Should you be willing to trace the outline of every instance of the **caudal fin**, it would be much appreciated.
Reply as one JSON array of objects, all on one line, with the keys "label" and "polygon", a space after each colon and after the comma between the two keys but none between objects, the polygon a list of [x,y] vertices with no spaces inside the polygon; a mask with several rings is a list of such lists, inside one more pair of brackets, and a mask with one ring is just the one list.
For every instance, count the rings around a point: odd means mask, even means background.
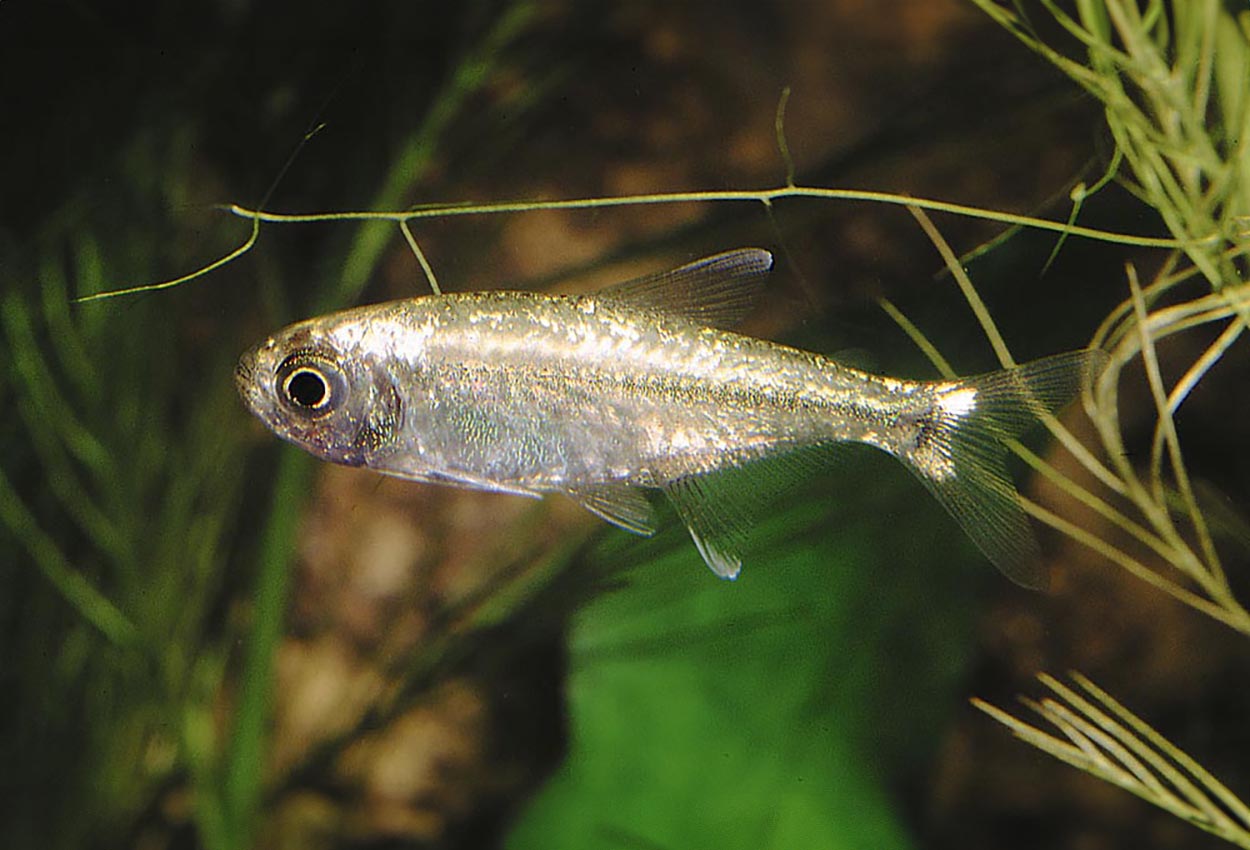
[{"label": "caudal fin", "polygon": [[1035,426],[1043,413],[1053,413],[1068,403],[1105,365],[1106,356],[1102,351],[1086,350],[1052,356],[1013,368],[940,385],[933,411],[919,423],[915,443],[901,456],[993,564],[1012,581],[1029,588],[1043,588],[1048,584],[1037,543],[1005,465],[1009,449],[1005,443]]}]

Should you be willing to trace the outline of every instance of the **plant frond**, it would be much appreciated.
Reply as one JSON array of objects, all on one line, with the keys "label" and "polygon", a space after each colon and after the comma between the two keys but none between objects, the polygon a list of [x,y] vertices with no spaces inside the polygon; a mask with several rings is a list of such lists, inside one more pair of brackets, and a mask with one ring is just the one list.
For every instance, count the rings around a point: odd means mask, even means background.
[{"label": "plant frond", "polygon": [[1038,700],[1022,699],[1024,705],[1042,722],[1023,719],[979,699],[972,700],[975,706],[1011,730],[1017,738],[1086,773],[1120,787],[1210,833],[1240,847],[1250,848],[1250,807],[1190,756],[1088,679],[1073,672],[1072,687],[1045,673],[1038,677],[1050,694]]}]

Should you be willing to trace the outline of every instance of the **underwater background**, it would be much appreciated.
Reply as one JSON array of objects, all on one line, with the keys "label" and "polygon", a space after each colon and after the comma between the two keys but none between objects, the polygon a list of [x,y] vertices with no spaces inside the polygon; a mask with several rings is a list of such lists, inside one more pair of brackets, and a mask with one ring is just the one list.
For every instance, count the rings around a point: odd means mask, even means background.
[{"label": "underwater background", "polygon": [[[239,352],[282,325],[332,309],[428,292],[420,264],[391,222],[264,223],[253,248],[208,274],[163,290],[78,304],[80,296],[179,278],[247,244],[253,225],[218,204],[292,212],[398,210],[421,204],[598,197],[783,186],[789,164],[799,185],[873,190],[1066,220],[1074,186],[1094,185],[1125,141],[1105,124],[1103,102],[963,0],[595,3],[553,0],[299,4],[286,1],[0,3],[0,579],[0,846],[7,848],[249,848],[1195,848],[1234,845],[1022,744],[969,702],[974,696],[1015,711],[1016,693],[1038,695],[1037,673],[1085,673],[1241,796],[1250,795],[1247,593],[1250,377],[1244,339],[1207,371],[1176,416],[1191,480],[1228,573],[1216,612],[1177,600],[1071,538],[1038,526],[1052,578],[1048,593],[1024,592],[999,576],[901,464],[866,451],[776,499],[734,583],[713,578],[673,516],[655,539],[630,538],[561,499],[531,500],[418,485],[319,463],[264,431],[236,398],[232,372]],[[445,290],[596,287],[746,244],[774,249],[780,262],[745,332],[828,353],[852,351],[886,374],[925,379],[937,373],[879,300],[905,313],[964,375],[997,368],[992,349],[929,237],[900,205],[787,198],[773,203],[664,204],[419,218],[410,227]],[[1241,279],[1181,281],[1157,306],[1243,286],[1246,268],[1232,229],[1225,269],[1135,246],[1020,230],[964,264],[1018,360],[1082,347],[1129,293],[1126,262],[1146,277],[1191,262]],[[1160,238],[1178,231],[1143,192],[1112,182],[1082,203],[1079,225]],[[1139,366],[1123,375],[1118,425],[1129,465],[1150,466],[1155,422],[1149,377]],[[1017,479],[1030,498],[1112,542],[1122,531],[1021,465]],[[1224,329],[1199,327],[1158,348],[1162,371],[1173,381]],[[962,254],[1002,234],[1002,224],[935,213],[942,236]],[[1232,56],[1250,15],[1204,0],[1222,54]],[[1041,4],[1024,3],[1039,31],[1071,50],[1074,40]],[[1074,404],[1064,422],[1091,447],[1097,430]],[[1064,453],[1040,438],[1030,443],[1056,467],[1080,474]],[[784,152],[778,145],[777,107],[785,89]],[[1216,62],[1214,91],[1237,88]],[[1242,115],[1213,105],[1213,123]],[[1234,324],[1250,312],[1230,295]]]}]

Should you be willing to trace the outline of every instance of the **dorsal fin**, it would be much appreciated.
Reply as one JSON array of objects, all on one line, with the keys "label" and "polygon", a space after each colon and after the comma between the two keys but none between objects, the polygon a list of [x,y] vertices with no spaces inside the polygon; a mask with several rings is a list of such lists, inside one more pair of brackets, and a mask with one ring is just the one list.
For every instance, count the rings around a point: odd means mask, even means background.
[{"label": "dorsal fin", "polygon": [[757,248],[743,248],[711,256],[682,266],[674,270],[641,277],[598,291],[597,296],[682,316],[702,326],[728,328],[737,325],[754,306],[766,275],[774,266],[771,252]]}]

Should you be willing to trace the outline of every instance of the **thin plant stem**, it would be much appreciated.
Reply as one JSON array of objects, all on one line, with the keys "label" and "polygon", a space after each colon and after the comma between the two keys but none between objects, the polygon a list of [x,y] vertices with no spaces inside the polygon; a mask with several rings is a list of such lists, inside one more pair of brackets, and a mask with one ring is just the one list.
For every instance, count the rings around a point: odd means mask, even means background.
[{"label": "thin plant stem", "polygon": [[438,204],[398,211],[358,211],[288,214],[249,209],[237,204],[227,205],[225,210],[253,222],[253,232],[245,243],[227,255],[190,273],[168,281],[84,295],[75,300],[85,302],[170,288],[203,276],[236,259],[255,245],[259,222],[283,223],[345,221],[380,221],[405,222],[421,218],[442,218],[456,216],[513,213],[547,210],[591,209],[677,203],[754,202],[768,206],[779,199],[800,198],[871,202],[921,208],[931,212],[942,212],[1066,234],[1071,237],[1080,237],[1138,247],[1174,249],[1199,246],[1217,241],[1220,235],[1215,233],[1195,241],[1184,242],[1174,239],[1131,235],[1005,212],[988,210],[949,202],[874,191],[797,186],[784,186],[761,190],[699,191],[545,201],[508,201],[484,204]]},{"label": "thin plant stem", "polygon": [[785,172],[785,186],[790,187],[796,187],[796,169],[790,151],[785,132],[785,120],[786,110],[791,94],[791,86],[786,86],[782,89],[777,106],[774,121],[774,129],[778,152],[783,164]]},{"label": "thin plant stem", "polygon": [[934,366],[942,377],[951,380],[956,378],[957,374],[951,365],[921,330],[889,300],[883,297],[878,299],[878,303],[891,319],[896,322],[899,326]]},{"label": "thin plant stem", "polygon": [[1250,614],[1240,607],[1229,607],[1215,603],[1164,577],[1128,554],[1085,529],[1061,517],[1026,497],[1020,497],[1023,508],[1032,516],[1123,568],[1137,578],[1166,593],[1181,602],[1225,624],[1250,637]]},{"label": "thin plant stem", "polygon": [[1066,476],[1052,465],[1046,462],[1022,444],[1013,441],[1012,450],[1034,469],[1046,477],[1067,494],[1095,512],[1152,550],[1162,558],[1170,560],[1174,553],[1160,537],[1129,518],[1107,502]]},{"label": "thin plant stem", "polygon": [[296,549],[294,543],[300,517],[298,507],[307,488],[312,468],[309,458],[292,450],[283,453],[276,475],[269,521],[261,545],[251,632],[248,637],[233,730],[221,788],[223,811],[233,847],[250,846],[263,797],[261,793],[273,694],[273,668],[277,647],[282,638],[291,568]]},{"label": "thin plant stem", "polygon": [[986,307],[949,244],[941,235],[922,208],[910,204],[907,209],[915,218],[941,255],[947,267],[957,282],[964,297],[973,312],[992,347],[1001,365],[1006,369],[1017,365]]},{"label": "thin plant stem", "polygon": [[[1155,401],[1160,424],[1164,430],[1174,476],[1205,558],[1204,569],[1195,571],[1192,577],[1208,589],[1223,590],[1222,573],[1211,568],[1211,564],[1218,564],[1218,557],[1208,529],[1196,502],[1181,452],[1179,438],[1171,415],[1159,368],[1153,337],[1143,334],[1141,341],[1141,351],[1150,389]],[[1129,281],[1140,328],[1146,327],[1146,309],[1132,264],[1127,267]],[[1163,503],[1161,485],[1156,483],[1157,501]],[[1172,534],[1176,533],[1169,521]],[[1217,573],[1222,577],[1216,580]]]},{"label": "thin plant stem", "polygon": [[441,295],[442,292],[433,269],[412,233],[407,221],[399,221],[399,227],[412,252],[418,261],[434,295]]},{"label": "thin plant stem", "polygon": [[[1169,422],[1189,394],[1240,337],[1246,327],[1244,320],[1240,316],[1232,320],[1220,335],[1187,371],[1168,394],[1166,407]],[[1155,431],[1152,443],[1151,458],[1152,468],[1161,479],[1162,450],[1168,437],[1161,420]],[[1208,561],[1208,569],[1223,588],[1227,591],[1227,583],[1221,563],[1217,557],[1210,557]]]}]

